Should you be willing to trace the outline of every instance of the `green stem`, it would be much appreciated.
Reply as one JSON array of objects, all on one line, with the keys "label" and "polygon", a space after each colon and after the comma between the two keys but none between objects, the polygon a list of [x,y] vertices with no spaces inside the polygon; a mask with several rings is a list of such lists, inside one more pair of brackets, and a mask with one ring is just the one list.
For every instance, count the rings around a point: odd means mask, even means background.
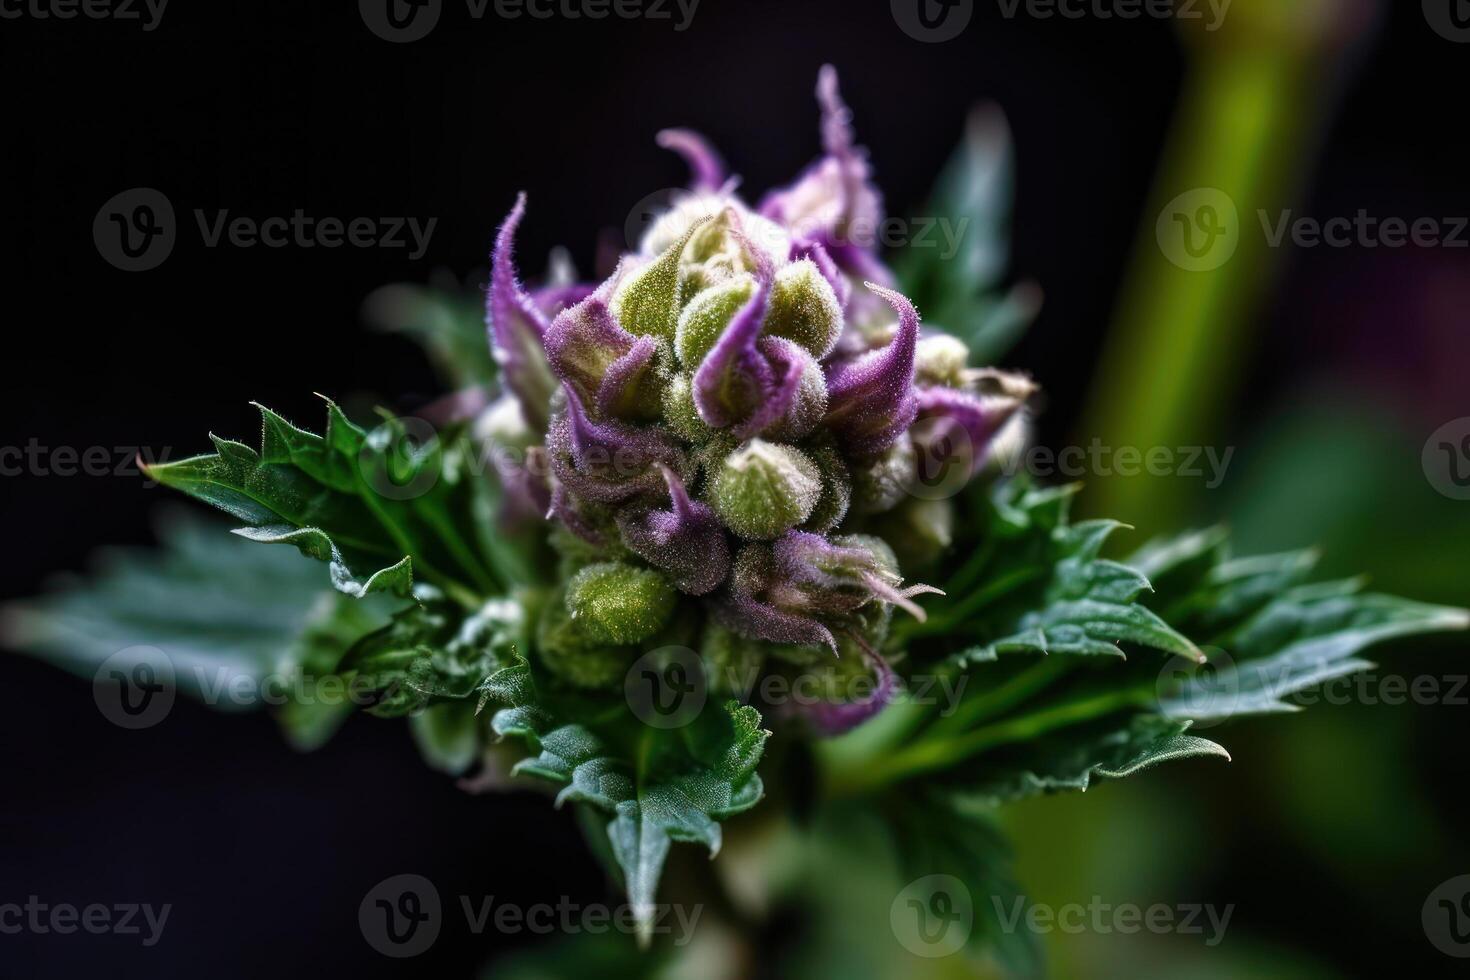
[{"label": "green stem", "polygon": [[834,796],[854,796],[870,793],[893,783],[949,768],[972,757],[1005,745],[1031,740],[1049,732],[1149,704],[1150,692],[1141,688],[1103,694],[1057,706],[979,728],[964,734],[917,743],[885,759],[878,760],[861,772],[851,774],[834,786]]},{"label": "green stem", "polygon": [[947,717],[941,717],[931,729],[932,733],[954,734],[974,728],[977,724],[1003,715],[1057,680],[1069,671],[1071,664],[1062,656],[1048,656],[1038,663],[1031,665],[1001,684],[968,700],[963,700],[955,712]]}]

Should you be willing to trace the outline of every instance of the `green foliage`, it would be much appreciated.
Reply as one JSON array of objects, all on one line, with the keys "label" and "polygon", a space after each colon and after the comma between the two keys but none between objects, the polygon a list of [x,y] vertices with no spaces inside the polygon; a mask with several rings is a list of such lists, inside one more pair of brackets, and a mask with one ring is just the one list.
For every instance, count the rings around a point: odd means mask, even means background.
[{"label": "green foliage", "polygon": [[673,731],[643,725],[624,710],[611,712],[567,710],[567,703],[544,697],[529,662],[523,660],[492,675],[482,687],[481,705],[493,701],[506,705],[494,714],[491,725],[497,736],[522,738],[534,753],[516,765],[514,771],[563,784],[556,802],[585,804],[607,814],[606,835],[636,917],[640,940],[646,944],[652,937],[656,889],[670,846],[675,841],[702,843],[716,855],[722,840],[719,821],[754,807],[764,792],[756,767],[770,732],[762,730],[756,709],[729,701],[722,712],[706,709],[691,724]]},{"label": "green foliage", "polygon": [[[33,653],[90,681],[107,658],[133,647],[156,647],[168,658],[178,690],[223,710],[246,710],[265,706],[260,696],[265,678],[273,679],[267,694],[289,696],[275,712],[291,742],[306,750],[322,744],[353,709],[339,693],[324,697],[315,687],[352,643],[383,624],[390,608],[384,600],[357,601],[322,587],[319,569],[290,551],[256,548],[227,534],[214,522],[171,510],[158,521],[159,548],[101,551],[90,579],[70,578],[42,598],[5,605],[1,630],[7,645]],[[245,698],[225,694],[233,691],[249,692]]]},{"label": "green foliage", "polygon": [[992,363],[1010,350],[1040,309],[1040,290],[1032,283],[1022,283],[1003,294],[997,294],[1008,260],[1008,244],[1014,163],[1009,131],[998,109],[986,106],[970,116],[962,141],[941,174],[923,217],[936,223],[926,235],[916,220],[914,236],[894,260],[901,289],[924,314],[926,325],[946,331],[963,340],[980,364]]},{"label": "green foliage", "polygon": [[217,453],[148,467],[151,478],[220,508],[248,525],[235,532],[253,541],[294,544],[303,554],[328,562],[333,586],[356,597],[382,591],[407,596],[416,578],[431,582],[465,605],[474,606],[476,595],[490,595],[516,584],[507,577],[520,567],[494,541],[493,510],[485,500],[492,487],[468,438],[460,429],[422,432],[424,425],[390,418],[370,433],[353,423],[329,400],[324,436],[298,428],[263,406],[260,450],[211,435]]}]

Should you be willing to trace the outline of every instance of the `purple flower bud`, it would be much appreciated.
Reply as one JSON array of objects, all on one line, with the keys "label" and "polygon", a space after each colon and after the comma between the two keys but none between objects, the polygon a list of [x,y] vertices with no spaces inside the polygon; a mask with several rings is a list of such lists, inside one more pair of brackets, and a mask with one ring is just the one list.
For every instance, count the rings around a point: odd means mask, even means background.
[{"label": "purple flower bud", "polygon": [[841,268],[856,276],[885,283],[893,281],[891,275],[876,254],[876,234],[882,215],[882,197],[872,182],[866,152],[856,146],[851,124],[852,114],[840,96],[835,68],[827,64],[819,72],[817,96],[822,112],[821,129],[824,155],[788,188],[768,194],[759,208],[761,214],[785,225],[799,240],[822,245]]},{"label": "purple flower bud", "polygon": [[623,417],[639,414],[639,404],[657,406],[657,390],[649,384],[656,344],[652,337],[634,337],[619,326],[600,291],[558,315],[546,332],[545,347],[548,359],[557,377],[572,388],[584,402],[592,402],[603,417]]},{"label": "purple flower bud", "polygon": [[828,617],[841,617],[853,613],[873,599],[897,605],[922,622],[926,613],[911,600],[916,595],[940,591],[923,584],[900,589],[901,580],[890,552],[876,539],[859,536],[841,536],[832,539],[806,532],[791,532],[775,543],[772,550],[777,572],[787,595],[801,594],[806,607]]},{"label": "purple flower bud", "polygon": [[690,499],[683,483],[675,473],[666,467],[660,467],[668,489],[672,509],[625,510],[618,515],[618,524],[624,544],[643,559],[666,571],[679,589],[684,593],[698,596],[711,592],[724,581],[730,566],[729,546],[719,520],[708,506]]},{"label": "purple flower bud", "polygon": [[737,556],[730,583],[714,610],[722,625],[746,637],[781,643],[818,644],[838,649],[832,630],[839,627],[852,636],[861,625],[856,615],[874,601],[898,605],[922,621],[926,614],[911,600],[914,595],[940,592],[928,585],[902,587],[891,552],[880,540],[856,535],[829,539],[817,534],[793,531],[769,545],[747,545]]},{"label": "purple flower bud", "polygon": [[541,344],[548,326],[545,315],[517,280],[513,256],[514,238],[525,210],[526,196],[522,192],[498,232],[493,254],[487,306],[491,344],[506,384],[520,401],[527,421],[539,431],[545,428],[551,395],[555,392],[556,384]]},{"label": "purple flower bud", "polygon": [[850,452],[860,454],[876,454],[893,444],[912,424],[918,409],[913,382],[919,317],[912,304],[899,293],[868,282],[867,287],[890,304],[899,314],[900,322],[893,338],[887,346],[834,366],[828,374],[829,407],[826,422]]},{"label": "purple flower bud", "polygon": [[588,417],[581,399],[570,385],[565,385],[565,406],[553,414],[548,432],[547,446],[554,474],[571,492],[582,498],[601,503],[617,503],[655,489],[663,482],[659,463],[683,472],[685,464],[684,454],[666,433],[654,428],[636,426],[612,420],[594,421]]},{"label": "purple flower bud", "polygon": [[944,387],[924,388],[917,393],[918,419],[910,433],[918,447],[921,468],[957,459],[968,462],[968,475],[972,476],[987,462],[994,439],[1023,407],[1026,399],[1035,388],[1026,378],[1004,374],[1006,388],[993,394],[977,394]]},{"label": "purple flower bud", "polygon": [[704,137],[692,130],[672,128],[660,131],[656,136],[657,145],[672,150],[684,158],[691,170],[690,190],[699,193],[719,191],[726,182],[726,173],[720,157]]}]

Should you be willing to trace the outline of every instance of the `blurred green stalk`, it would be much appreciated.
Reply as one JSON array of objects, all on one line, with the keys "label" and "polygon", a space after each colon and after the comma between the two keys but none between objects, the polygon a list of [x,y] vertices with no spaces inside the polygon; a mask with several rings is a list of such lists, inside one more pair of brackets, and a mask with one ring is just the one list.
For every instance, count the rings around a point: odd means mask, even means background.
[{"label": "blurred green stalk", "polygon": [[[1190,61],[1174,129],[1163,154],[1158,179],[1131,261],[1078,442],[1086,446],[1094,436],[1113,448],[1216,446],[1227,431],[1221,420],[1238,394],[1239,375],[1249,353],[1261,303],[1284,248],[1270,249],[1258,214],[1265,210],[1273,225],[1292,202],[1309,165],[1353,45],[1375,19],[1377,0],[1234,0],[1218,31],[1206,32],[1195,22],[1183,22]],[[1236,207],[1239,243],[1234,255],[1217,268],[1195,272],[1175,264],[1164,251],[1156,221],[1178,196],[1204,187],[1224,192]],[[1092,475],[1084,498],[1086,510],[1132,523],[1147,534],[1173,528],[1197,516],[1189,508],[1200,487],[1195,480],[1142,474],[1131,477]],[[1193,201],[1181,209],[1187,217],[1196,213]]]}]

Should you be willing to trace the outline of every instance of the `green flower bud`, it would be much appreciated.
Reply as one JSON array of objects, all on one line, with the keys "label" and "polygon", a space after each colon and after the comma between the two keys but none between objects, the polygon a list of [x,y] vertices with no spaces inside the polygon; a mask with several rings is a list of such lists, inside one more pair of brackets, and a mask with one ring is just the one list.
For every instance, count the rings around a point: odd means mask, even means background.
[{"label": "green flower bud", "polygon": [[786,338],[798,343],[818,359],[826,356],[837,344],[843,325],[843,312],[833,288],[811,260],[803,259],[781,268],[775,277],[764,327],[766,333]]},{"label": "green flower bud", "polygon": [[808,519],[814,511],[822,493],[822,477],[817,465],[794,447],[768,442],[758,438],[750,441],[726,457],[715,473],[708,495],[708,502],[726,526],[739,536],[753,540],[773,539]]},{"label": "green flower bud", "polygon": [[707,442],[715,432],[700,417],[694,402],[692,376],[683,373],[673,376],[663,392],[662,411],[664,422],[672,432],[684,441],[699,444]]},{"label": "green flower bud", "polygon": [[853,469],[853,493],[852,508],[855,513],[864,514],[882,513],[892,509],[904,499],[916,475],[918,462],[915,448],[909,439],[903,437],[878,456]]},{"label": "green flower bud", "polygon": [[751,298],[757,287],[754,278],[746,273],[717,285],[707,288],[695,295],[680,314],[675,333],[675,349],[681,364],[686,370],[693,371],[710,351],[736,314]]},{"label": "green flower bud", "polygon": [[681,275],[681,256],[690,238],[700,226],[695,224],[656,258],[624,277],[614,290],[610,308],[619,325],[630,334],[647,335],[672,340],[679,315],[678,300]]},{"label": "green flower bud", "polygon": [[946,386],[959,389],[965,387],[965,373],[970,353],[968,347],[957,338],[942,334],[933,334],[925,337],[917,344],[915,358],[915,382],[921,386]]},{"label": "green flower bud", "polygon": [[808,455],[816,464],[821,476],[822,484],[821,495],[813,512],[802,526],[803,530],[819,533],[825,533],[838,525],[847,514],[852,499],[852,479],[840,453],[832,445],[822,445],[808,450]]},{"label": "green flower bud", "polygon": [[574,623],[587,635],[597,641],[624,645],[637,643],[656,633],[668,620],[674,609],[678,594],[671,582],[660,572],[621,562],[603,562],[582,568],[569,582],[565,603]]},{"label": "green flower bud", "polygon": [[537,625],[536,648],[542,663],[550,672],[576,686],[591,689],[610,689],[619,685],[637,654],[637,648],[620,647],[595,641],[573,620],[567,608],[563,594],[559,590],[543,609]]}]

